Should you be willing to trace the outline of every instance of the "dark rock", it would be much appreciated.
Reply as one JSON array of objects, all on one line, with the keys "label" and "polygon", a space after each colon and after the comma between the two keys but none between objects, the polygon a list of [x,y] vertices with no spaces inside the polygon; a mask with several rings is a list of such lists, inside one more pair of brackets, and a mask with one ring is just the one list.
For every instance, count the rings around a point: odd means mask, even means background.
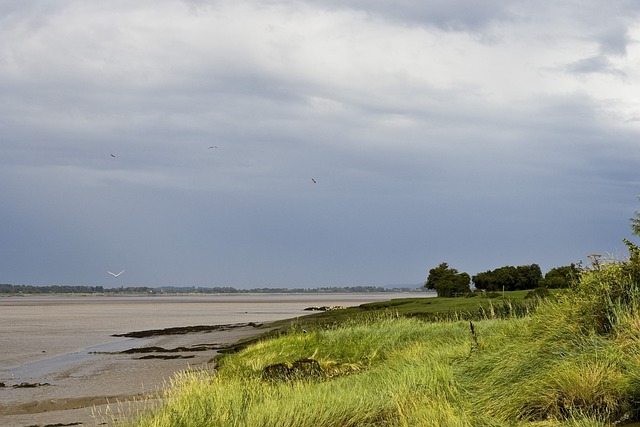
[{"label": "dark rock", "polygon": [[344,309],[347,307],[341,306],[312,306],[304,309],[304,311],[330,311]]},{"label": "dark rock", "polygon": [[300,359],[290,364],[284,363],[278,363],[265,367],[262,372],[262,379],[268,381],[281,382],[299,380],[319,379],[325,377],[324,372],[318,362],[313,359]]},{"label": "dark rock", "polygon": [[114,337],[122,337],[143,338],[156,336],[175,335],[198,333],[217,331],[224,331],[248,326],[257,327],[261,325],[253,322],[247,323],[226,324],[218,325],[202,325],[179,327],[174,327],[162,329],[137,331],[121,334],[113,334]]},{"label": "dark rock", "polygon": [[24,382],[22,383],[13,385],[14,388],[33,388],[50,385],[50,383],[30,383]]},{"label": "dark rock", "polygon": [[194,355],[146,355],[148,356],[143,356],[136,358],[139,360],[159,359],[162,360],[183,359],[191,359],[195,357]]},{"label": "dark rock", "polygon": [[80,422],[74,422],[72,423],[63,423],[47,424],[43,426],[45,427],[65,427],[81,425],[83,424]]}]

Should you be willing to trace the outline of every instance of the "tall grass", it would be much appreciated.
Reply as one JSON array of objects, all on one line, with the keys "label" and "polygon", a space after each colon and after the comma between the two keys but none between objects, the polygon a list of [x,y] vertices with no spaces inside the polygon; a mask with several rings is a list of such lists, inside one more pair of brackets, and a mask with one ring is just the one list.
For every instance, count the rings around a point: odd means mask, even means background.
[{"label": "tall grass", "polygon": [[526,326],[510,333],[508,341],[478,355],[469,365],[470,398],[494,417],[506,420],[531,420],[588,418],[594,420],[621,421],[637,417],[638,399],[638,337],[637,326],[640,321],[638,278],[630,274],[629,261],[619,262],[612,261],[584,272],[572,291],[556,301],[543,304],[534,315],[525,320]]},{"label": "tall grass", "polygon": [[[387,314],[379,316],[371,315],[334,327],[304,332],[294,328],[286,335],[258,343],[220,360],[217,372],[193,372],[179,375],[165,391],[164,406],[136,420],[136,426],[263,426],[267,427],[424,426],[460,427],[495,426],[543,426],[602,427],[638,417],[637,409],[640,405],[640,298],[636,277],[628,265],[629,261],[607,263],[586,271],[571,292],[553,301],[544,302],[524,313],[511,310],[507,316],[491,315],[489,310],[485,316],[433,322]],[[319,367],[310,374],[294,375],[298,361],[311,361]],[[277,376],[264,376],[275,365]]]},{"label": "tall grass", "polygon": [[[452,404],[459,394],[451,365],[452,360],[464,358],[469,354],[467,325],[428,324],[414,319],[386,319],[324,331],[293,334],[252,346],[237,354],[226,357],[214,376],[202,373],[186,374],[176,379],[174,386],[166,390],[167,405],[153,415],[139,421],[139,426],[193,426],[206,425],[225,426],[242,425],[253,426],[378,426],[415,425],[407,420],[417,416],[414,409],[423,407],[422,401],[437,399],[439,409],[449,408],[450,417],[438,412],[438,418],[452,419]],[[312,357],[318,361],[328,375],[324,378],[305,381],[269,382],[262,379],[263,369],[270,365]],[[443,425],[452,425],[442,419]]]}]

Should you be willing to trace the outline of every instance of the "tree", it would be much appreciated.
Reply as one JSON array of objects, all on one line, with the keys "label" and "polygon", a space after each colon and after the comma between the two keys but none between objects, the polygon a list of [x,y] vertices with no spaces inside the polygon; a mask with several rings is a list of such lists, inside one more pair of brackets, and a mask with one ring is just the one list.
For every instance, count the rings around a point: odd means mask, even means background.
[{"label": "tree", "polygon": [[568,266],[562,266],[553,268],[545,274],[544,279],[541,283],[542,286],[553,289],[556,288],[568,288],[578,277],[579,271],[575,264],[572,264]]},{"label": "tree", "polygon": [[534,263],[534,264],[515,267],[518,275],[518,279],[515,290],[533,289],[537,288],[542,280],[543,280],[543,276],[539,265]]},{"label": "tree", "polygon": [[474,275],[472,279],[477,289],[482,289],[488,291],[500,291],[505,290],[509,291],[518,290],[533,289],[538,287],[539,283],[542,279],[542,274],[539,265],[534,264],[515,267],[513,266],[506,266]]},{"label": "tree", "polygon": [[470,291],[470,276],[467,272],[459,273],[456,269],[448,267],[448,264],[443,262],[438,267],[430,269],[428,277],[424,285],[425,288],[435,290],[438,297],[452,297],[467,293]]},{"label": "tree", "polygon": [[487,291],[491,291],[498,290],[498,285],[496,284],[496,280],[495,276],[492,271],[482,272],[477,274],[472,277],[472,280],[474,284],[476,289],[479,289]]}]

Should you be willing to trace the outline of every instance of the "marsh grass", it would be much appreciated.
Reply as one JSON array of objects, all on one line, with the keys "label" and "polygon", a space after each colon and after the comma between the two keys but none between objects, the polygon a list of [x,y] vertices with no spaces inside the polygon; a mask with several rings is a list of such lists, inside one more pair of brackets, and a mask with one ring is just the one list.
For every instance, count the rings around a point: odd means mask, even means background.
[{"label": "marsh grass", "polygon": [[[221,359],[216,372],[194,372],[178,375],[164,393],[164,406],[139,418],[134,424],[141,427],[182,426],[263,426],[267,427],[424,426],[458,427],[529,426],[603,427],[637,418],[640,405],[640,301],[636,278],[617,262],[584,272],[575,289],[555,299],[520,305],[504,300],[485,305],[472,315],[443,316],[438,322],[427,322],[405,310],[410,301],[397,301],[379,310],[371,308],[353,318],[303,331],[301,324],[291,324],[287,333],[271,339],[266,339]],[[282,377],[280,381],[265,380],[263,373],[271,366],[293,367],[299,360],[314,360],[321,369],[323,375]]]}]

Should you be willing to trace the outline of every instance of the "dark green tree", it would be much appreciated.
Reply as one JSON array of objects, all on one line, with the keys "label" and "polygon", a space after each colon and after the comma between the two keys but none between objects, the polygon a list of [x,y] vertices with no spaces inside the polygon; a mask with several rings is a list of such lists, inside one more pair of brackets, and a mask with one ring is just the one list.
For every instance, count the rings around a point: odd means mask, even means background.
[{"label": "dark green tree", "polygon": [[428,289],[432,289],[436,291],[438,297],[450,297],[461,296],[466,293],[470,292],[470,278],[469,274],[465,272],[459,273],[458,270],[449,267],[448,264],[443,262],[437,267],[429,270],[429,274],[425,283],[424,287]]},{"label": "dark green tree", "polygon": [[506,266],[474,275],[472,279],[476,288],[488,291],[500,291],[505,290],[510,291],[517,290],[534,289],[538,287],[543,277],[539,265],[534,264],[515,267],[513,266]]},{"label": "dark green tree", "polygon": [[573,263],[567,266],[562,266],[553,268],[546,273],[540,284],[543,287],[552,289],[563,288],[569,288],[578,277],[579,271],[576,265]]},{"label": "dark green tree", "polygon": [[496,276],[495,283],[496,288],[491,290],[496,291],[506,290],[509,291],[516,289],[517,284],[519,279],[519,275],[516,267],[512,266],[504,266],[493,271]]},{"label": "dark green tree", "polygon": [[515,286],[515,290],[535,289],[535,288],[539,287],[540,283],[543,279],[543,277],[540,266],[534,263],[535,264],[520,266],[516,267],[518,278],[517,282]]},{"label": "dark green tree", "polygon": [[492,271],[482,272],[477,274],[472,277],[472,280],[476,289],[479,289],[489,291],[493,291],[498,289],[495,276]]}]

